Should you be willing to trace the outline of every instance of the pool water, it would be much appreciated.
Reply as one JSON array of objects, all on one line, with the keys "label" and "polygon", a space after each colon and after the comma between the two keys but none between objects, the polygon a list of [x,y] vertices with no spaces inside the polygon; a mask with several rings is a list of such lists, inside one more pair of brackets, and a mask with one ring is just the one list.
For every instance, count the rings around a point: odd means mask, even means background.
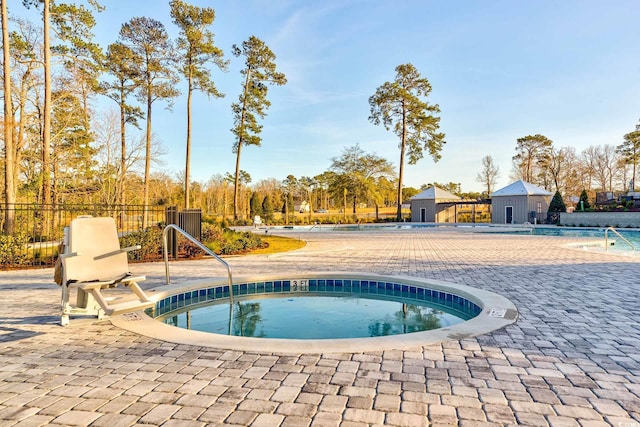
[{"label": "pool water", "polygon": [[[536,235],[557,236],[580,237],[599,238],[604,239],[605,233],[605,228],[587,228],[583,229],[575,228],[548,228],[535,228],[533,234]],[[637,230],[632,230],[616,229],[616,231],[629,240],[635,243],[640,243],[640,232]],[[609,231],[608,236],[611,239],[616,239],[617,236],[613,232]]]},{"label": "pool water", "polygon": [[[471,318],[477,313],[468,313],[427,302],[415,303],[367,298],[360,295],[338,296],[312,296],[282,295],[260,299],[253,298],[236,301],[233,305],[232,335],[269,338],[306,339],[324,339],[370,337],[402,334],[430,330],[455,325]],[[194,330],[223,334],[229,334],[229,304],[219,302],[176,313],[172,313],[162,319],[166,324]]]},{"label": "pool water", "polygon": [[[502,233],[507,234],[517,234],[521,235],[525,233],[542,236],[555,236],[574,237],[598,239],[604,240],[606,228],[569,228],[537,227],[528,229],[524,228],[518,231],[506,230]],[[636,248],[640,248],[640,230],[632,229],[616,229],[617,232],[632,243]],[[609,230],[608,238],[613,241],[620,240],[618,236]],[[627,247],[621,241],[619,245]]]}]

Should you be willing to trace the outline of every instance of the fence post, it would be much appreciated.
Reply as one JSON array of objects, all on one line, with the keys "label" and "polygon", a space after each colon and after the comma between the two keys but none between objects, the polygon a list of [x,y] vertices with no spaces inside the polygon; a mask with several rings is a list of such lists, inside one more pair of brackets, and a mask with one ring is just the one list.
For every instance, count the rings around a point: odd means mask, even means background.
[{"label": "fence post", "polygon": [[[167,250],[168,250],[171,255],[174,259],[178,257],[178,248],[176,230],[169,230],[167,242],[168,246]],[[165,209],[166,215],[166,225],[173,224],[180,226],[178,223],[178,213],[177,206],[170,206]]]}]

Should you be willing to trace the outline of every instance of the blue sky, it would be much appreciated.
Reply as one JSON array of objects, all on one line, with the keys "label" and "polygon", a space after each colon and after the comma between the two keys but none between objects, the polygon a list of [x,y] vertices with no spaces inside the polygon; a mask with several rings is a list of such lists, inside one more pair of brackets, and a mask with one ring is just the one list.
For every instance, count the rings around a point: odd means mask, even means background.
[{"label": "blue sky", "polygon": [[[234,171],[231,103],[236,101],[241,89],[241,60],[231,56],[231,45],[243,43],[251,34],[263,39],[276,55],[278,68],[289,78],[287,86],[270,88],[269,97],[272,105],[263,121],[262,147],[244,147],[241,164],[256,183],[260,179],[311,176],[324,172],[346,147],[358,144],[366,151],[386,158],[397,166],[399,156],[398,141],[394,134],[370,123],[368,99],[380,85],[395,78],[395,66],[411,62],[434,87],[428,101],[441,107],[441,130],[447,135],[441,161],[434,163],[429,156],[405,169],[405,185],[414,187],[433,182],[459,182],[463,191],[483,191],[483,186],[476,181],[483,155],[491,155],[501,171],[497,188],[510,184],[511,160],[519,137],[539,133],[553,140],[556,147],[574,146],[578,152],[591,145],[620,144],[624,134],[634,130],[640,116],[640,4],[635,0],[487,1],[365,0],[256,0],[230,1],[192,0],[193,5],[214,7],[217,16],[212,31],[231,63],[228,73],[214,71],[214,80],[226,98],[210,100],[198,93],[194,99],[192,179],[205,182],[215,174]],[[163,22],[172,36],[178,35],[169,15],[168,0],[101,0],[106,10],[97,16],[96,38],[103,47],[116,40],[120,26],[134,16],[147,16]],[[153,130],[166,150],[161,169],[175,176],[184,169],[186,122],[186,97],[179,97],[170,112],[160,102],[154,105]]]}]

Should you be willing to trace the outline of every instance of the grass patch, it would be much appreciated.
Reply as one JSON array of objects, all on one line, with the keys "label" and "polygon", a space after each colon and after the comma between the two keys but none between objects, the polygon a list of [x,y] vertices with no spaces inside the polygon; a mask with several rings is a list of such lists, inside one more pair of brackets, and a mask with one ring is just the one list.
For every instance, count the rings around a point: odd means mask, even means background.
[{"label": "grass patch", "polygon": [[266,243],[265,247],[249,251],[250,254],[271,254],[295,250],[304,247],[307,243],[301,240],[292,238],[273,235],[260,235],[260,238],[263,243]]}]

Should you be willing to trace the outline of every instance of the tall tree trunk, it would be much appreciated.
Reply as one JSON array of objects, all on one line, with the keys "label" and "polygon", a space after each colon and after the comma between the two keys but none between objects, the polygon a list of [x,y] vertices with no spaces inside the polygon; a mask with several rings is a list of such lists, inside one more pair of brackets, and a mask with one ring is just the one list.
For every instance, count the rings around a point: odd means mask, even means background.
[{"label": "tall tree trunk", "polygon": [[288,197],[288,193],[285,197],[284,209],[285,211],[285,225],[288,225],[289,221],[289,208]]},{"label": "tall tree trunk", "polygon": [[242,144],[240,139],[237,149],[237,154],[235,171],[234,188],[233,214],[234,221],[238,220],[238,216],[239,182],[240,166],[241,148]]},{"label": "tall tree trunk", "polygon": [[18,182],[18,173],[19,169],[17,166],[20,165],[23,157],[22,153],[25,139],[25,120],[26,122],[25,106],[27,102],[27,82],[30,78],[30,73],[26,73],[22,78],[18,106],[19,110],[17,127],[14,122],[13,131],[18,133],[14,137],[15,144],[14,149],[14,164],[15,164],[13,180],[14,180],[14,184]]},{"label": "tall tree trunk", "polygon": [[347,210],[347,190],[345,187],[343,190],[343,219],[346,220]]},{"label": "tall tree trunk", "polygon": [[116,186],[115,209],[120,211],[119,217],[119,226],[123,228],[126,220],[125,215],[126,215],[124,207],[126,203],[125,189],[126,161],[126,113],[124,100],[125,98],[125,93],[124,88],[122,85],[120,88],[120,138],[121,145],[120,162],[119,171],[117,177]]},{"label": "tall tree trunk", "polygon": [[191,109],[192,95],[193,89],[192,74],[190,70],[188,79],[187,118],[187,126],[186,149],[185,181],[184,186],[185,184],[185,209],[189,209],[190,205],[190,167],[191,145],[191,135],[192,121]]},{"label": "tall tree trunk", "polygon": [[147,93],[147,112],[146,135],[145,164],[143,199],[143,219],[142,223],[143,229],[147,229],[147,218],[149,199],[150,177],[151,147],[151,131],[152,129],[151,124],[152,102],[152,98],[151,93]]},{"label": "tall tree trunk", "polygon": [[243,141],[244,127],[246,107],[246,100],[249,82],[251,73],[251,69],[248,69],[245,80],[243,97],[243,101],[241,119],[239,126],[240,134],[238,138],[237,154],[236,163],[235,173],[234,188],[234,206],[233,210],[234,218],[235,222],[238,218],[238,209],[237,207],[238,203],[239,183],[240,163],[241,153],[241,149]]},{"label": "tall tree trunk", "polygon": [[44,40],[44,60],[45,82],[44,93],[45,97],[44,102],[44,109],[43,114],[44,116],[42,142],[42,184],[43,194],[42,204],[46,205],[51,203],[51,183],[50,179],[51,171],[51,149],[50,145],[51,111],[51,63],[50,40],[50,4],[49,0],[44,0],[43,12]]},{"label": "tall tree trunk", "polygon": [[7,9],[7,0],[2,0],[1,5],[1,11],[3,50],[4,104],[4,125],[5,159],[5,215],[4,230],[7,235],[13,235],[15,228],[15,216],[16,188],[14,179],[16,166],[14,155],[13,124],[13,115],[11,91],[11,81],[10,56]]},{"label": "tall tree trunk", "polygon": [[[117,191],[118,193],[118,204],[123,205],[126,203],[125,188],[126,160],[126,113],[124,104],[122,104],[120,110],[120,133],[121,145],[120,168],[118,187]],[[124,89],[121,87],[120,99],[124,101],[125,97]]]},{"label": "tall tree trunk", "polygon": [[403,104],[402,130],[401,141],[400,153],[399,170],[399,174],[397,196],[397,213],[396,220],[401,223],[402,219],[402,195],[403,183],[404,165],[404,161],[406,146],[406,111]]}]

